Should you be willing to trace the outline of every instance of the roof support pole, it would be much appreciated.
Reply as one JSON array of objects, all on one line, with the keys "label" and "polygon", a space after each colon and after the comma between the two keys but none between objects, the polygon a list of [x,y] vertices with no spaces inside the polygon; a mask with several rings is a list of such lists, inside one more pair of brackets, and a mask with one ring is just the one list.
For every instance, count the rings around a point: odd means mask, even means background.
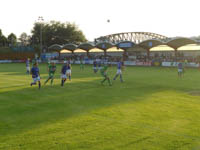
[{"label": "roof support pole", "polygon": [[150,49],[147,49],[147,58],[150,59]]},{"label": "roof support pole", "polygon": [[124,49],[123,56],[123,60],[126,60],[127,58],[127,51],[128,50]]},{"label": "roof support pole", "polygon": [[59,55],[59,59],[60,61],[61,51],[60,50],[57,51]]},{"label": "roof support pole", "polygon": [[104,50],[104,56],[108,55],[107,54],[106,50]]},{"label": "roof support pole", "polygon": [[178,54],[177,48],[174,48],[175,55],[175,59],[177,62],[177,52]]}]

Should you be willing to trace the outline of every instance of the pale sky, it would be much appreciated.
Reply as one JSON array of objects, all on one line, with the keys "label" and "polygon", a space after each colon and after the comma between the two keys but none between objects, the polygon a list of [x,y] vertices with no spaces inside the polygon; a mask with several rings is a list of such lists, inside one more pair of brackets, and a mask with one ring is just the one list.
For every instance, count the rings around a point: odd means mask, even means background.
[{"label": "pale sky", "polygon": [[[34,23],[38,18],[38,16],[43,16],[45,22],[53,20],[64,22],[68,21],[76,23],[83,32],[88,40],[93,41],[94,38],[105,35],[123,32],[152,32],[170,37],[179,36],[189,37],[200,35],[200,0],[1,0],[0,17],[0,29],[2,29],[4,35],[8,35],[12,32],[19,36],[23,32],[30,33]],[[106,22],[110,18],[110,23]]]}]

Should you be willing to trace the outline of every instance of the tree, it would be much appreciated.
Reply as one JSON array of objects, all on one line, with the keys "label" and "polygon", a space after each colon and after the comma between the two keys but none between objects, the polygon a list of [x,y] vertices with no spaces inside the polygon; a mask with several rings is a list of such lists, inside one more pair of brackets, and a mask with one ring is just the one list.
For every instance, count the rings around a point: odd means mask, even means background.
[{"label": "tree", "polygon": [[29,36],[24,32],[20,35],[19,39],[21,42],[23,46],[25,46],[29,45],[30,41],[30,36]]},{"label": "tree", "polygon": [[15,34],[14,33],[10,33],[12,34],[9,34],[7,40],[8,38],[8,44],[11,46],[15,46],[17,42],[17,38]]},{"label": "tree", "polygon": [[42,31],[42,45],[48,47],[54,44],[59,44],[61,45],[71,43],[77,44],[81,42],[85,42],[87,41],[82,31],[78,29],[78,28],[75,24],[67,23],[63,23],[55,21],[51,21],[50,23],[35,23],[33,28],[32,31],[31,43],[39,45],[41,37],[40,39],[41,34],[40,34]]},{"label": "tree", "polygon": [[7,46],[8,40],[7,42],[7,38],[2,34],[1,28],[0,30],[0,46]]}]

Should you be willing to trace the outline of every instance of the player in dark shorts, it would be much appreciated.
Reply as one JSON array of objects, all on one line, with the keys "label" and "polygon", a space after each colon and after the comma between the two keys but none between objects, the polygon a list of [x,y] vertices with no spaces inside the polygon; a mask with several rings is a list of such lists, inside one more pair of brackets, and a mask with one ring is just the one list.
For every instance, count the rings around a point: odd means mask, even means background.
[{"label": "player in dark shorts", "polygon": [[117,80],[116,79],[120,74],[120,81],[123,82],[122,73],[123,64],[120,60],[117,64],[117,72],[114,78],[113,79],[113,80]]},{"label": "player in dark shorts", "polygon": [[97,73],[98,69],[97,71],[97,63],[94,59],[93,64],[93,69],[94,73]]},{"label": "player in dark shorts", "polygon": [[80,70],[84,70],[84,64],[83,60],[80,60]]},{"label": "player in dark shorts", "polygon": [[184,72],[184,67],[182,62],[179,62],[178,65],[178,77],[182,78],[181,77],[183,76]]},{"label": "player in dark shorts", "polygon": [[34,85],[36,85],[38,81],[39,89],[41,88],[40,77],[40,75],[38,65],[39,64],[35,63],[32,68],[31,70],[31,74],[33,79],[33,83],[32,81],[31,86]]},{"label": "player in dark shorts", "polygon": [[61,86],[64,86],[64,84],[67,78],[66,71],[67,73],[67,64],[65,63],[62,68],[61,71]]}]

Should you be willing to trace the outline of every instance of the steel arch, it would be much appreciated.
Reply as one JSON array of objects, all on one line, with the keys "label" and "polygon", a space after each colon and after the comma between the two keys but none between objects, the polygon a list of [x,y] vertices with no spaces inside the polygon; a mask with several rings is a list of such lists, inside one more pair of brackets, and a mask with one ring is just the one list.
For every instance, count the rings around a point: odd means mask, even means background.
[{"label": "steel arch", "polygon": [[125,33],[120,33],[108,35],[106,36],[102,36],[96,39],[96,42],[110,42],[116,44],[120,42],[126,41],[130,41],[135,43],[138,44],[144,41],[154,39],[160,40],[164,42],[165,41],[169,38],[167,37],[159,34],[147,32],[123,32]]}]

